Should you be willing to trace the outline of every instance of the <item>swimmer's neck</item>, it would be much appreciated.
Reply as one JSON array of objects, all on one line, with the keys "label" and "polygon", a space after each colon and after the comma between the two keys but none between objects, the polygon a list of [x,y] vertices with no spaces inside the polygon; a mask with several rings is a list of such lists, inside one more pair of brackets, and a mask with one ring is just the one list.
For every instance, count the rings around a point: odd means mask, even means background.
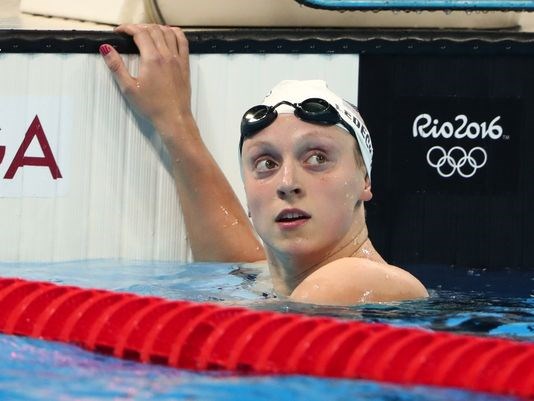
[{"label": "swimmer's neck", "polygon": [[364,222],[363,225],[352,231],[352,233],[330,252],[321,251],[320,254],[292,255],[281,253],[266,247],[267,259],[274,289],[277,295],[282,296],[289,296],[298,285],[308,276],[322,267],[338,259],[348,257],[353,257],[366,258],[377,262],[384,263],[384,261],[376,251],[368,237],[368,231]]}]

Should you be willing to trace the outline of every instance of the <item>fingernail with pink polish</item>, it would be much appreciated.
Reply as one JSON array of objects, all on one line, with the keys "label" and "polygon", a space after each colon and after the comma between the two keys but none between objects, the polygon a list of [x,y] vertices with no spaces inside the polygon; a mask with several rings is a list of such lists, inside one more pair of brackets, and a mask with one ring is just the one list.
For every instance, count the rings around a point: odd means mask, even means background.
[{"label": "fingernail with pink polish", "polygon": [[111,46],[107,45],[108,44],[104,44],[99,47],[99,52],[104,56],[106,56],[111,50]]}]

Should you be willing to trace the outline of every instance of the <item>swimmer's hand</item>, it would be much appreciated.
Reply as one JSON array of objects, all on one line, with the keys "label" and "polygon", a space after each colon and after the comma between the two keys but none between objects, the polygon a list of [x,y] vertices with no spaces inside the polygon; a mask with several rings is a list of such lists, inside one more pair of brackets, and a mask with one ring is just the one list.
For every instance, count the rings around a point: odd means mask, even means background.
[{"label": "swimmer's hand", "polygon": [[198,261],[241,262],[264,258],[263,250],[253,231],[249,220],[231,186],[204,144],[191,111],[191,91],[188,41],[180,28],[152,25],[120,25],[115,31],[131,35],[140,52],[139,72],[136,77],[131,76],[117,51],[108,44],[103,44],[100,49],[106,64],[112,73],[122,93],[133,107],[144,117],[149,119],[165,144],[172,161],[173,175],[178,193],[193,256]]},{"label": "swimmer's hand", "polygon": [[424,286],[416,278],[406,271],[397,267],[360,258],[351,257],[339,259],[324,266],[306,277],[291,293],[290,299],[299,302],[327,305],[352,305],[370,302],[386,302],[408,300],[428,297],[428,293]]},{"label": "swimmer's hand", "polygon": [[141,115],[150,120],[166,140],[164,133],[170,132],[170,128],[182,123],[184,119],[192,119],[191,106],[191,92],[188,42],[184,33],[180,28],[155,25],[136,25],[128,24],[117,27],[114,31],[131,35],[140,52],[140,61],[138,77],[133,77],[128,71],[118,52],[111,45],[103,44],[100,48],[100,52],[123,94],[129,102]]}]

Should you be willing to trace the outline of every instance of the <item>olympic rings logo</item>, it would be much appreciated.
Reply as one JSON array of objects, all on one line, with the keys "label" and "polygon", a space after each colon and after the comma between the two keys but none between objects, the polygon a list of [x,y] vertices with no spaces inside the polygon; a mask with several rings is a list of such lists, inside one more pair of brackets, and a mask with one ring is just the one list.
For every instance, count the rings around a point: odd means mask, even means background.
[{"label": "olympic rings logo", "polygon": [[442,146],[433,146],[427,153],[426,159],[430,166],[436,168],[437,172],[443,177],[446,178],[450,177],[457,172],[461,177],[468,178],[472,177],[477,171],[477,170],[485,165],[487,160],[487,153],[482,147],[474,147],[467,153],[462,147],[458,146],[452,147],[447,153]]}]

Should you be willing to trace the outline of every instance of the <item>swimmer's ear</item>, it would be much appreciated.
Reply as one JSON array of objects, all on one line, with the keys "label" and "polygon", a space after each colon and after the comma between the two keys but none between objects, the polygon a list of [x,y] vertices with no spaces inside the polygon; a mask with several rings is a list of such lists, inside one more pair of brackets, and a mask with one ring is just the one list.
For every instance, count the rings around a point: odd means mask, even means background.
[{"label": "swimmer's ear", "polygon": [[371,189],[371,182],[369,177],[367,176],[366,175],[364,186],[364,188],[360,196],[360,200],[366,201],[370,201],[372,198],[373,197]]}]

